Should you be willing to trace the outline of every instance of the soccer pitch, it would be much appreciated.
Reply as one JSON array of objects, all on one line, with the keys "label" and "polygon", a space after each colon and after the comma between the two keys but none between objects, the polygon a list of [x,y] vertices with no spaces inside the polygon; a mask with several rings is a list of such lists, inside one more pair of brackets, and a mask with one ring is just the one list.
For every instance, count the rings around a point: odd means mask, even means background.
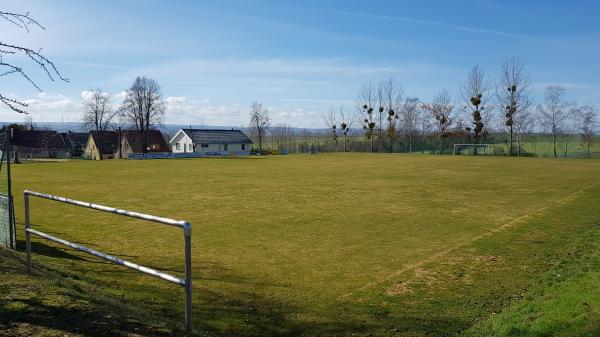
[{"label": "soccer pitch", "polygon": [[[19,241],[23,241],[23,189],[27,189],[187,221],[193,225],[194,327],[198,334],[245,335],[355,335],[408,336],[470,334],[478,336],[526,331],[537,323],[542,334],[553,327],[541,318],[527,321],[532,309],[518,307],[538,303],[546,293],[568,294],[554,288],[570,281],[589,306],[567,305],[552,317],[580,317],[568,332],[582,333],[600,331],[598,289],[586,288],[600,279],[600,258],[594,253],[600,245],[600,161],[594,160],[376,154],[322,154],[236,158],[126,161],[118,160],[23,164],[12,167]],[[105,252],[178,275],[183,275],[183,243],[181,231],[154,224],[33,198],[31,206],[33,228]],[[171,328],[183,323],[183,292],[178,287],[33,237],[33,262],[38,271],[31,281],[55,276],[43,274],[46,268],[81,286],[82,296],[112,298],[133,315],[149,322],[166,321]],[[19,316],[20,306],[2,312]]]}]

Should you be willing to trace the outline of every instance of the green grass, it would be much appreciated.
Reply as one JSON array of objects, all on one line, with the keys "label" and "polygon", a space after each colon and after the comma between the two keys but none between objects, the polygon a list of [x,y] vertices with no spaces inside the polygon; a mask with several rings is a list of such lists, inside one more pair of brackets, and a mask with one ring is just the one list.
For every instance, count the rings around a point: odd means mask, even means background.
[{"label": "green grass", "polygon": [[[486,337],[485,323],[504,310],[537,301],[544,306],[535,293],[523,298],[523,293],[554,286],[543,283],[559,264],[588,266],[599,263],[596,255],[584,260],[573,257],[588,250],[585,240],[595,234],[600,217],[600,161],[519,158],[346,154],[238,158],[140,161],[79,161],[14,165],[14,191],[28,189],[190,221],[193,225],[194,315],[197,333],[232,335],[360,335],[403,336],[452,335],[467,331]],[[35,238],[33,249],[37,275],[23,278],[23,283],[59,277],[77,280],[82,296],[88,295],[96,311],[112,298],[149,325],[146,334],[160,333],[151,327],[165,321],[171,329],[181,327],[183,309],[182,292],[180,288]],[[181,275],[183,271],[182,233],[176,229],[37,199],[31,199],[33,227],[128,259]],[[37,324],[22,313],[33,308],[11,305],[9,300],[0,307],[0,317],[18,317],[10,325]],[[18,238],[22,241],[22,197],[17,195]],[[589,300],[592,310],[599,310],[599,303]],[[42,267],[54,270],[46,275]],[[599,276],[590,269],[590,278]]]},{"label": "green grass", "polygon": [[498,315],[493,316],[475,325],[467,335],[476,336],[598,336],[600,332],[600,231],[595,230],[579,243],[571,259],[560,262],[558,266],[541,279],[543,286],[536,288],[524,294],[525,300],[517,303]]}]

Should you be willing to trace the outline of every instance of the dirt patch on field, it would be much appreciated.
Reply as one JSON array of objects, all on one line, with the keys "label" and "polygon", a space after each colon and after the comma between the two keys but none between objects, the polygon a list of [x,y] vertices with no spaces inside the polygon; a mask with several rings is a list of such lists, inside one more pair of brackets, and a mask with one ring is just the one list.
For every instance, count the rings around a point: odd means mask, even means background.
[{"label": "dirt patch on field", "polygon": [[442,261],[422,267],[418,267],[411,271],[411,275],[406,275],[405,279],[394,284],[385,289],[385,294],[389,296],[396,296],[413,291],[420,288],[443,287],[450,283],[460,282],[466,285],[473,284],[475,274],[504,261],[503,257],[498,255],[484,255],[466,256],[463,255],[459,256],[448,257],[447,261]]},{"label": "dirt patch on field", "polygon": [[409,291],[409,289],[407,285],[401,281],[402,282],[397,283],[386,289],[385,293],[389,296],[396,296],[404,293],[408,291]]},{"label": "dirt patch on field", "polygon": [[480,263],[490,263],[501,262],[503,261],[503,257],[502,256],[492,255],[481,255],[476,257],[476,261]]}]

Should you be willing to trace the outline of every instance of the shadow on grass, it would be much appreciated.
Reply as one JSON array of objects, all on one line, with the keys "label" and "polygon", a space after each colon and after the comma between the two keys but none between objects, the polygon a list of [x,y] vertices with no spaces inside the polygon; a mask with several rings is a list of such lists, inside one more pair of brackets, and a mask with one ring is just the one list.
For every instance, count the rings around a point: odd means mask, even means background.
[{"label": "shadow on grass", "polygon": [[[172,336],[173,332],[165,328],[148,326],[140,321],[132,318],[114,315],[94,309],[95,305],[102,305],[95,302],[93,307],[83,306],[77,303],[82,298],[75,298],[70,294],[71,298],[75,304],[57,306],[49,305],[38,299],[14,298],[10,302],[0,301],[0,335],[4,330],[12,336],[44,335],[50,330],[59,331],[66,333],[90,336],[128,336],[134,333],[142,335],[161,336]],[[15,311],[9,308],[23,306],[28,309]]]},{"label": "shadow on grass", "polygon": [[[0,249],[0,335],[21,336],[55,334],[94,336],[174,336],[183,335],[183,305],[181,288],[158,287],[152,282],[139,283],[135,278],[124,277],[116,294],[109,277],[106,282],[91,279],[86,275],[76,274],[43,264],[36,264],[32,276],[25,273],[23,254]],[[203,281],[199,280],[194,289],[194,325],[195,335],[210,336],[297,336],[367,334],[378,327],[348,317],[306,318],[306,309],[300,309],[289,303],[285,303],[250,292],[244,293],[220,293],[197,286]],[[248,283],[241,276],[229,275],[228,282]]]},{"label": "shadow on grass", "polygon": [[[65,259],[94,264],[114,266],[119,266],[116,264],[87,254],[65,246],[58,246],[48,245],[42,242],[32,240],[32,259],[34,264],[39,263],[35,261],[36,255],[42,255],[47,257]],[[138,272],[121,266],[117,268],[124,268],[121,270],[94,270],[93,273],[111,273],[127,275],[128,274],[137,274]],[[174,273],[180,272],[180,271],[150,264],[144,265],[146,266],[163,272]],[[113,254],[110,252],[106,253],[123,259],[131,260],[135,263],[134,259],[139,257],[136,255]],[[18,251],[25,252],[26,249],[25,240],[17,240],[16,245]],[[71,253],[86,254],[82,257]]]},{"label": "shadow on grass", "polygon": [[[64,249],[59,248],[52,246],[46,244],[41,242],[32,240],[31,244],[32,254],[33,259],[37,255],[42,255],[50,257],[73,260],[83,260],[81,257],[71,254]],[[26,248],[25,240],[17,240],[16,243],[17,250],[25,252]]]}]

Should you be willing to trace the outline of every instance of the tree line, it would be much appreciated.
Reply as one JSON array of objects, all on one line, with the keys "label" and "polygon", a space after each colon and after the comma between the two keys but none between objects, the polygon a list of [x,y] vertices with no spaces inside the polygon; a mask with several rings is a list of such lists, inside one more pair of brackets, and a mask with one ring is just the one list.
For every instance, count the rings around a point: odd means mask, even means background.
[{"label": "tree line", "polygon": [[[453,97],[448,89],[440,89],[428,103],[419,98],[405,95],[401,84],[392,77],[377,82],[369,81],[363,83],[357,92],[354,106],[335,105],[331,107],[328,113],[324,114],[325,129],[298,129],[285,124],[272,125],[267,110],[262,103],[252,103],[248,129],[258,144],[258,150],[264,152],[265,145],[270,150],[297,152],[339,151],[344,152],[414,152],[441,154],[450,153],[452,144],[465,143],[473,146],[473,153],[477,154],[479,144],[505,144],[506,150],[499,146],[494,146],[494,153],[513,156],[532,155],[524,149],[524,141],[537,142],[540,137],[550,142],[552,156],[567,155],[569,146],[578,139],[582,149],[582,156],[590,157],[597,123],[597,107],[566,101],[566,89],[559,85],[550,85],[545,88],[543,98],[539,104],[534,104],[531,85],[523,62],[513,56],[504,61],[495,81],[480,64],[472,67],[459,87],[457,96]],[[563,143],[564,149],[559,149],[559,140]]]},{"label": "tree line", "polygon": [[552,152],[555,157],[559,156],[558,140],[562,137],[566,147],[574,135],[579,135],[581,145],[589,157],[596,125],[597,108],[587,105],[580,106],[573,102],[566,101],[566,89],[559,85],[550,85],[545,88],[543,102],[534,106],[531,86],[522,61],[513,57],[506,59],[496,80],[492,80],[481,65],[473,66],[459,87],[459,93],[455,100],[447,89],[439,90],[430,102],[423,102],[418,97],[404,96],[402,85],[392,78],[376,82],[366,82],[358,89],[355,107],[335,106],[324,116],[334,151],[348,151],[349,135],[366,143],[369,152],[425,151],[427,142],[432,153],[449,153],[449,143],[455,141],[478,144],[504,137],[508,156],[523,155],[523,137],[528,134],[541,133],[548,137],[552,145]]}]

